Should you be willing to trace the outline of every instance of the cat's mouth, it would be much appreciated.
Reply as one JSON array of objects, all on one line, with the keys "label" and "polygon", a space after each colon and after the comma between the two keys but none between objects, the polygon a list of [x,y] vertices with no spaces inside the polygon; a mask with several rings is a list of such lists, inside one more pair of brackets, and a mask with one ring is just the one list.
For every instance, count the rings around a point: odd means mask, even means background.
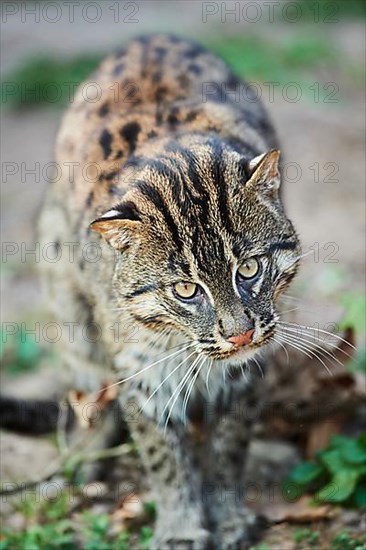
[{"label": "cat's mouth", "polygon": [[228,359],[233,360],[233,364],[240,363],[246,360],[253,358],[258,352],[262,348],[270,341],[274,330],[270,330],[254,339],[250,343],[239,346],[225,341],[214,346],[212,346],[202,350],[203,353],[216,361],[227,361]]},{"label": "cat's mouth", "polygon": [[239,366],[251,359],[255,357],[258,353],[259,347],[255,346],[246,346],[235,350],[230,354],[223,356],[217,358],[216,361],[220,363],[221,362],[230,366]]}]

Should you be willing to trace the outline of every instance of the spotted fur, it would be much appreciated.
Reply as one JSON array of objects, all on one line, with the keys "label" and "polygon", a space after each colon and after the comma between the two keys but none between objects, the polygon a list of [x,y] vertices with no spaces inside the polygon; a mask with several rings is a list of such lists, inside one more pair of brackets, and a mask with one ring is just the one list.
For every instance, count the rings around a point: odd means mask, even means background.
[{"label": "spotted fur", "polygon": [[[44,264],[55,314],[60,323],[76,322],[74,342],[65,337],[62,348],[66,364],[75,370],[76,384],[82,389],[98,389],[102,381],[126,381],[118,386],[121,409],[135,412],[125,417],[156,491],[159,512],[153,548],[233,548],[246,547],[253,519],[234,494],[242,482],[250,427],[248,419],[232,413],[234,405],[241,403],[245,409],[254,397],[253,385],[249,384],[251,360],[265,350],[276,328],[276,301],[296,273],[300,246],[294,228],[284,212],[279,193],[279,156],[277,140],[265,110],[258,101],[235,101],[229,90],[247,86],[233,75],[223,61],[197,45],[175,37],[157,35],[133,39],[123,50],[107,58],[82,87],[65,116],[57,140],[57,159],[64,175],[49,189],[39,227],[42,243],[77,243],[78,259],[71,262],[65,253],[57,264]],[[237,274],[238,265],[252,257],[260,259],[260,273],[253,284],[242,283]],[[192,281],[201,290],[193,301],[178,299],[173,286],[180,281]],[[240,349],[227,338],[254,329],[253,342]],[[97,341],[87,341],[82,328],[96,322],[102,331]],[[96,262],[84,257],[90,246],[98,247],[102,255]],[[87,94],[95,82],[101,92],[96,101],[89,101]]]}]

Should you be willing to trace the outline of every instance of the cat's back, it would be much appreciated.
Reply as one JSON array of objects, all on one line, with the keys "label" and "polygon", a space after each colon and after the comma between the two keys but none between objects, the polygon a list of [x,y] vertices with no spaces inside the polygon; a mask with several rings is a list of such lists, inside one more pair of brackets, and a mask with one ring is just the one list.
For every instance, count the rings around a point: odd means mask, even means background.
[{"label": "cat's back", "polygon": [[[197,44],[168,35],[152,35],[137,38],[131,41],[122,49],[107,57],[90,77],[81,84],[64,118],[57,142],[57,156],[70,155],[80,158],[87,153],[95,161],[105,161],[120,160],[119,164],[123,164],[129,155],[133,154],[138,144],[176,129],[179,124],[191,123],[198,117],[197,107],[212,98],[212,85],[216,82],[224,85],[232,76],[224,62]],[[91,148],[87,147],[88,138],[92,138],[95,146]],[[207,89],[207,100],[203,95]]]},{"label": "cat's back", "polygon": [[59,182],[71,214],[86,208],[91,211],[91,219],[110,205],[121,184],[118,180],[119,171],[142,144],[145,150],[159,138],[190,132],[216,133],[226,139],[245,144],[254,155],[276,145],[273,129],[260,102],[253,100],[250,89],[234,75],[222,60],[201,46],[183,39],[168,35],[152,35],[137,38],[128,43],[123,49],[105,59],[97,70],[79,88],[75,98],[64,118],[58,137],[56,150],[57,160],[62,167],[66,164],[68,169],[63,172],[68,176],[70,172],[69,165],[73,164],[72,177],[63,177]]}]

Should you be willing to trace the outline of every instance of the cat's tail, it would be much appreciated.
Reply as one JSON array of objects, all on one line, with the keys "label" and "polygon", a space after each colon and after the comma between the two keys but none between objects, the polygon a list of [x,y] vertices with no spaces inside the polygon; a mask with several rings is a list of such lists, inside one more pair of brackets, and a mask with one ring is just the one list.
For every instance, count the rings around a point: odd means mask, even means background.
[{"label": "cat's tail", "polygon": [[74,411],[69,404],[63,405],[55,400],[26,400],[5,396],[0,396],[0,427],[17,433],[33,435],[44,435],[56,432],[61,420],[64,427],[68,430],[73,425],[75,417]]}]

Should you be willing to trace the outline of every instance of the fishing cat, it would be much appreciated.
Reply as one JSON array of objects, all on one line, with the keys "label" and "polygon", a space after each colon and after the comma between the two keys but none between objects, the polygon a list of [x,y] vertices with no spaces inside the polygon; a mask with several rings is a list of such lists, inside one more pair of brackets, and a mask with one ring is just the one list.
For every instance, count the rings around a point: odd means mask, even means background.
[{"label": "fishing cat", "polygon": [[246,84],[235,77],[223,61],[200,46],[172,36],[156,35],[133,39],[124,49],[105,59],[90,79],[82,84],[64,118],[57,138],[56,159],[62,174],[49,188],[40,221],[41,245],[53,244],[56,261],[43,262],[50,290],[49,301],[63,333],[63,361],[75,371],[75,388],[97,391],[107,381],[116,385],[122,413],[155,489],[158,515],[152,548],[162,550],[166,548],[246,548],[254,522],[237,490],[246,482],[243,477],[251,423],[246,412],[256,398],[248,367],[271,342],[276,331],[277,301],[296,273],[300,250],[297,236],[285,213],[279,195],[280,177],[278,144],[267,113]]}]

